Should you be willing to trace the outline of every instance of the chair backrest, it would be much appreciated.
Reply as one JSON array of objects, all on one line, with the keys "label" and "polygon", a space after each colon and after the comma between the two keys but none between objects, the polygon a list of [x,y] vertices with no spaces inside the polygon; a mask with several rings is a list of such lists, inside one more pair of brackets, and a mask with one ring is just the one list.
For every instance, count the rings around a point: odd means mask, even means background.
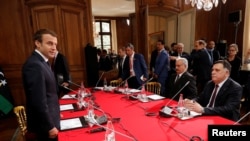
[{"label": "chair backrest", "polygon": [[158,82],[149,82],[145,84],[145,90],[146,90],[153,93],[158,94],[160,95],[161,89],[161,84]]},{"label": "chair backrest", "polygon": [[110,86],[114,87],[121,86],[122,80],[118,79],[116,80],[111,80],[110,82]]},{"label": "chair backrest", "polygon": [[26,112],[24,106],[17,106],[14,108],[14,112],[17,118],[18,123],[20,128],[22,132],[22,134],[24,137],[27,131],[27,121]]}]

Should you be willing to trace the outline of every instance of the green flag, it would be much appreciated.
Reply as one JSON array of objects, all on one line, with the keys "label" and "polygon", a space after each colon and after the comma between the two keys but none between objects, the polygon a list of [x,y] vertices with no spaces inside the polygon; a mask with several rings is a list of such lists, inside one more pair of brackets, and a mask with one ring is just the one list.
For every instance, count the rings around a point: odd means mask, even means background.
[{"label": "green flag", "polygon": [[8,115],[13,108],[14,102],[12,101],[14,101],[9,88],[7,82],[7,81],[1,68],[0,69],[0,118],[5,116]]},{"label": "green flag", "polygon": [[12,110],[13,106],[13,105],[0,94],[0,110],[5,114],[7,114]]}]

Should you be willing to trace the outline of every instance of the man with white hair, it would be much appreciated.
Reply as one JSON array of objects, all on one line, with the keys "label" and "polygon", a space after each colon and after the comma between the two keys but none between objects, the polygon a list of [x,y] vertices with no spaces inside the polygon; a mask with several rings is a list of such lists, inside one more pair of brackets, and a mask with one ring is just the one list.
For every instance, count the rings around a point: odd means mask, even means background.
[{"label": "man with white hair", "polygon": [[[188,62],[186,58],[184,58],[180,57],[176,59],[176,73],[171,75],[171,76],[168,83],[167,90],[168,88],[166,97],[171,98],[175,96],[175,98],[173,99],[178,100],[179,98],[179,94],[183,94],[183,97],[186,98],[195,98],[197,95],[196,80],[195,82],[194,76],[187,71],[188,66]],[[178,91],[180,91],[176,97],[175,95],[176,95]],[[186,85],[188,82],[188,85],[184,87],[184,85]],[[183,90],[181,90],[182,88],[183,86]]]},{"label": "man with white hair", "polygon": [[187,59],[189,64],[190,64],[190,57],[189,53],[185,52],[184,51],[184,44],[182,43],[177,43],[176,48],[176,52],[175,52],[170,56],[171,64],[170,62],[172,70],[175,70],[175,62],[178,57],[186,58]]}]

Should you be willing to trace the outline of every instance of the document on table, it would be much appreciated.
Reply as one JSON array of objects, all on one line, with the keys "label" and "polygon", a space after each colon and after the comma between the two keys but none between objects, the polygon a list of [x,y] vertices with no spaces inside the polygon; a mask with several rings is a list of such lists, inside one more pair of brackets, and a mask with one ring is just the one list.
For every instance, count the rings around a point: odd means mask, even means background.
[{"label": "document on table", "polygon": [[80,119],[78,118],[71,118],[73,119],[69,119],[61,120],[60,122],[61,130],[64,130],[78,128],[83,127]]},{"label": "document on table", "polygon": [[60,111],[69,110],[74,110],[73,104],[63,104],[65,105],[60,105]]},{"label": "document on table", "polygon": [[76,97],[76,95],[68,94],[65,95],[61,98],[64,99],[75,99]]},{"label": "document on table", "polygon": [[148,95],[147,97],[152,100],[160,100],[166,98],[157,94],[151,94],[153,95]]}]

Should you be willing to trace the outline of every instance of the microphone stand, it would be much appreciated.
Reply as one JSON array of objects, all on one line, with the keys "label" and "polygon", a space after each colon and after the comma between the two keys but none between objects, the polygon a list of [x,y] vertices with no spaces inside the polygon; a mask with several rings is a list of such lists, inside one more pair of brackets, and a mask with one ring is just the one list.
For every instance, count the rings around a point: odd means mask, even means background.
[{"label": "microphone stand", "polygon": [[183,87],[169,100],[171,101],[167,101],[169,102],[164,105],[166,106],[180,93],[190,82],[191,81],[187,81]]},{"label": "microphone stand", "polygon": [[165,117],[169,117],[171,112],[172,112],[172,109],[169,108],[168,105],[183,89],[191,82],[189,81],[187,81],[183,87],[171,98],[159,112],[159,115]]},{"label": "microphone stand", "polygon": [[97,87],[102,77],[105,72],[103,71],[100,77],[97,82],[95,87],[92,89],[93,91],[98,90]]},{"label": "microphone stand", "polygon": [[[62,87],[64,88],[71,91],[72,92],[74,92],[74,94],[78,94],[78,92],[69,88],[65,86]],[[69,95],[70,95],[70,94],[69,93]]]},{"label": "microphone stand", "polygon": [[240,122],[247,116],[250,114],[250,111],[247,113],[237,121],[232,125],[234,125],[238,124]]},{"label": "microphone stand", "polygon": [[[139,99],[131,94],[129,95],[128,93],[127,98],[132,100],[136,100]],[[142,88],[142,86],[146,84],[152,80],[153,78],[152,76],[151,78],[147,80],[147,81],[143,83],[144,84],[137,88],[137,90],[138,90]],[[129,89],[127,93],[131,92],[130,91]]]},{"label": "microphone stand", "polygon": [[101,125],[95,120],[94,119],[95,123],[92,122],[92,124],[93,124],[105,129],[105,130],[109,130],[122,136],[130,139],[134,141],[138,141],[136,139],[127,135],[120,132],[114,130],[106,127],[102,125]]},{"label": "microphone stand", "polygon": [[114,92],[118,93],[122,93],[118,90],[117,90],[125,81],[129,80],[132,76],[130,76],[123,81],[117,86],[115,87]]},{"label": "microphone stand", "polygon": [[71,84],[72,84],[78,87],[82,87],[81,86],[69,80],[68,82]]}]

